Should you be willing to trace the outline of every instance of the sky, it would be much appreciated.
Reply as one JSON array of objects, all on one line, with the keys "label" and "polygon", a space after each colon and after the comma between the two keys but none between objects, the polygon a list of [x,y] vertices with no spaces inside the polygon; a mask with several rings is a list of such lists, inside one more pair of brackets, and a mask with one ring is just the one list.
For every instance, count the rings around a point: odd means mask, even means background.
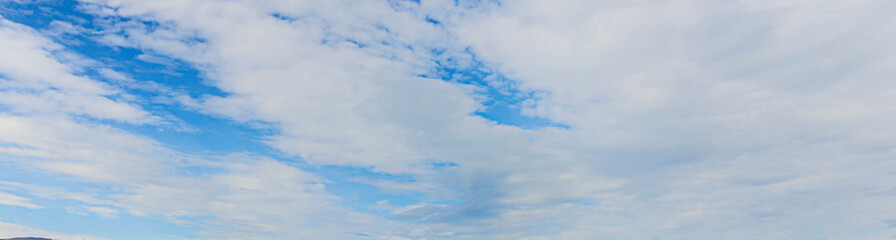
[{"label": "sky", "polygon": [[255,239],[890,239],[896,237],[896,27],[896,2],[884,0],[823,1],[809,0],[553,0],[335,0],[331,1],[185,0],[0,0],[0,237],[37,236],[66,240]]}]

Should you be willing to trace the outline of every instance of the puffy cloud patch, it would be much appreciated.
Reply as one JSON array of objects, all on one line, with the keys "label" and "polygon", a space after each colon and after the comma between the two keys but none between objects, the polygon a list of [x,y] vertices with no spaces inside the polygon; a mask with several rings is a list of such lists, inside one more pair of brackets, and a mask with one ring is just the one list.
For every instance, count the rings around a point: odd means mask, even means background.
[{"label": "puffy cloud patch", "polygon": [[[159,121],[130,102],[117,99],[115,88],[75,75],[62,58],[50,56],[60,48],[27,28],[6,22],[0,40],[21,47],[7,50],[52,67],[40,73],[33,66],[9,59],[3,69],[9,110],[0,116],[3,153],[29,159],[14,162],[26,170],[51,172],[121,188],[114,192],[79,197],[80,201],[138,214],[163,215],[184,223],[189,217],[212,216],[202,223],[210,236],[233,238],[349,238],[368,237],[425,239],[762,238],[884,238],[893,235],[894,167],[894,84],[891,80],[894,62],[892,2],[867,0],[846,3],[734,1],[474,1],[299,1],[287,2],[229,1],[109,1],[86,2],[78,8],[100,19],[98,41],[111,46],[143,49],[143,59],[176,59],[195,66],[220,93],[172,99],[195,111],[259,127],[264,143],[295,162],[275,160],[250,153],[208,156],[177,152],[153,140],[73,115],[141,124]],[[482,84],[460,81],[454,76],[433,77],[437,69],[470,70],[475,64],[507,78],[505,91],[532,93],[518,104],[523,113],[567,126],[526,129],[496,122],[477,115],[500,81],[481,79]],[[373,216],[349,210],[325,190],[330,181],[348,180],[379,187],[382,191],[418,194],[412,203],[392,205],[392,201],[380,201],[390,216]],[[322,165],[365,169],[370,176],[328,180],[313,171]],[[36,93],[55,89],[80,94],[77,101],[62,101],[68,97]],[[127,81],[127,75],[102,70],[105,78]],[[81,101],[110,105],[97,110]],[[32,196],[52,196],[45,191],[32,190]]]}]

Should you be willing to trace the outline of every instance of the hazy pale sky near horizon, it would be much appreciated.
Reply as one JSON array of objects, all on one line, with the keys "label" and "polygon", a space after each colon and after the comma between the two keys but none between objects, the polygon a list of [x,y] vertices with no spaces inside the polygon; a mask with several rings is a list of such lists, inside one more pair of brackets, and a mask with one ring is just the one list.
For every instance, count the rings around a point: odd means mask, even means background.
[{"label": "hazy pale sky near horizon", "polygon": [[252,239],[896,239],[896,43],[896,2],[884,0],[823,1],[807,0],[651,0],[637,1],[569,0],[358,0],[354,1],[166,0],[86,0],[80,1],[0,0],[0,237],[39,236],[73,240]]}]

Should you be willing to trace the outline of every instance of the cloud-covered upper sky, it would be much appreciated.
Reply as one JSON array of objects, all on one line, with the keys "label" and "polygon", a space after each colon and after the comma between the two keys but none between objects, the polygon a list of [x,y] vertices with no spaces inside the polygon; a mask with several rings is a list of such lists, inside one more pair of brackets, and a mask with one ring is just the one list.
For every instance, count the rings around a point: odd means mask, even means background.
[{"label": "cloud-covered upper sky", "polygon": [[302,1],[134,0],[34,1],[0,0],[0,237],[41,236],[62,239],[761,239],[887,239],[896,237],[896,30],[896,2],[882,0],[832,1],[792,0],[763,1],[421,0]]}]

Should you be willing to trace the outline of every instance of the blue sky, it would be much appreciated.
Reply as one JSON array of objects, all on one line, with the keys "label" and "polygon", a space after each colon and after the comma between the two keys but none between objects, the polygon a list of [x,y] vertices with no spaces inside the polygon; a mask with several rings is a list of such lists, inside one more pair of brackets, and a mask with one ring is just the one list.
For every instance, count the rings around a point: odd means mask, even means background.
[{"label": "blue sky", "polygon": [[0,1],[0,237],[40,236],[64,239],[807,239],[880,239],[896,237],[895,146],[896,94],[893,2],[872,0],[830,4],[807,1],[527,1],[137,1],[88,0],[82,1]]}]

